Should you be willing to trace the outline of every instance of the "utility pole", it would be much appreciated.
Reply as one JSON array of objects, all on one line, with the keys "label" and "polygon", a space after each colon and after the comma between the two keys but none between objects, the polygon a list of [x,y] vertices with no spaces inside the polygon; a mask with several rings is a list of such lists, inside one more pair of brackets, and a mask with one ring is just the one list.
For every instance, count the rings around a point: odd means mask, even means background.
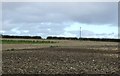
[{"label": "utility pole", "polygon": [[81,37],[81,26],[80,28],[80,39]]}]

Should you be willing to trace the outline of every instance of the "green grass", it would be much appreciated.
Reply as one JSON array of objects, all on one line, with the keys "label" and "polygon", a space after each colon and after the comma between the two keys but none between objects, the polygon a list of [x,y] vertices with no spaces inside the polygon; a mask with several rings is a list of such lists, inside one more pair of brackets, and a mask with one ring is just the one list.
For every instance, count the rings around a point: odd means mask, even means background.
[{"label": "green grass", "polygon": [[54,41],[38,41],[26,40],[0,40],[0,44],[41,44],[46,43],[44,44],[48,43],[46,44],[51,43],[58,43]]}]

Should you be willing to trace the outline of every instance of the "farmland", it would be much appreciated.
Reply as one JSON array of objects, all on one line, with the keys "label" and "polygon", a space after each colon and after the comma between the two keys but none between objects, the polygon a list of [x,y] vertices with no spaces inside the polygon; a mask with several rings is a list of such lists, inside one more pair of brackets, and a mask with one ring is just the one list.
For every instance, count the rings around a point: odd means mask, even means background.
[{"label": "farmland", "polygon": [[56,40],[32,39],[1,39],[5,42],[2,43],[2,55],[3,67],[2,65],[3,74],[45,74],[118,74],[119,72],[119,65],[118,54],[119,52],[118,47],[118,43],[116,42],[109,42],[93,41],[89,41],[71,40]]}]

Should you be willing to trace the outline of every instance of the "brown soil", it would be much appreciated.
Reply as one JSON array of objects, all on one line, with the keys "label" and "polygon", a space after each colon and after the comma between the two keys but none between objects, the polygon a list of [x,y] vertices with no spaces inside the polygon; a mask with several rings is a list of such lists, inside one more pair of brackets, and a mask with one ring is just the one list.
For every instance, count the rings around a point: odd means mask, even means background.
[{"label": "brown soil", "polygon": [[99,50],[82,49],[78,48],[67,48],[51,47],[47,47],[49,48],[44,48],[30,49],[12,50],[6,51],[4,49],[3,54],[3,74],[39,74],[104,74],[119,73],[119,68],[118,70],[119,64],[118,56],[117,52],[113,51],[107,51],[102,52]]}]

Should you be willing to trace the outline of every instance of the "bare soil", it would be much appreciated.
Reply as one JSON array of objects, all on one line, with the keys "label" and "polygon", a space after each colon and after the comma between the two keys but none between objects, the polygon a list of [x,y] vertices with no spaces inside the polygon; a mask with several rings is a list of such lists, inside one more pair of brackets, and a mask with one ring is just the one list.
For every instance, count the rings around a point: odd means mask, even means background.
[{"label": "bare soil", "polygon": [[2,70],[3,68],[3,74],[110,74],[115,73],[115,74],[119,73],[119,68],[118,70],[119,65],[118,54],[117,52],[111,52],[113,51],[107,52],[109,51],[103,52],[98,51],[100,50],[93,50],[74,48],[62,48],[50,47],[48,48],[31,49],[15,50],[7,51],[3,51],[3,57],[2,55],[3,61],[3,65]]}]

